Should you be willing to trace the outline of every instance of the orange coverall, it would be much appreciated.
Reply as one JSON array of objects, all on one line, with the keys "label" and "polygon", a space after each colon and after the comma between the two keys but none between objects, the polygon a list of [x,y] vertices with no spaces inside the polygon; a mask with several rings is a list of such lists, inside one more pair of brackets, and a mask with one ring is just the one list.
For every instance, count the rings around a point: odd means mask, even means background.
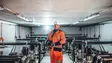
[{"label": "orange coverall", "polygon": [[[49,33],[48,38],[47,40],[49,40],[52,41],[52,44],[58,43],[57,42],[61,44],[50,46],[50,60],[51,60],[51,63],[63,63],[63,56],[62,56],[62,45],[65,44],[66,38],[65,38],[65,33],[62,31],[61,30],[57,30],[55,33],[52,31]],[[53,35],[53,33],[55,34]],[[57,48],[59,48],[59,50]],[[52,35],[53,35],[53,36]],[[55,50],[56,49],[56,50]],[[61,49],[61,50],[60,49]],[[60,50],[60,51],[59,51]]]}]

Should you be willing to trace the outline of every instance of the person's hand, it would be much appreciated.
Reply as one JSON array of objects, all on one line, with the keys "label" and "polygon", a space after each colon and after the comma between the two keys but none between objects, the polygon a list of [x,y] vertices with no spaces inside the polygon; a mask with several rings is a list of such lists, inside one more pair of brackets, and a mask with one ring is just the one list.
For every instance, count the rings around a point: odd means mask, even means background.
[{"label": "person's hand", "polygon": [[48,46],[51,46],[52,45],[52,41],[48,40],[47,43]]}]

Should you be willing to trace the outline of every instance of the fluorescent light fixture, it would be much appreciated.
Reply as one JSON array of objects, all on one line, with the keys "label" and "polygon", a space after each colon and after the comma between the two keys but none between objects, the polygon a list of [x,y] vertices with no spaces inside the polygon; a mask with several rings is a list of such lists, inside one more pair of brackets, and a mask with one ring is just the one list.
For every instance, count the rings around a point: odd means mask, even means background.
[{"label": "fluorescent light fixture", "polygon": [[100,16],[98,13],[97,15],[93,15],[84,19],[83,21],[86,21],[96,17]]},{"label": "fluorescent light fixture", "polygon": [[18,15],[16,16],[26,21],[30,21],[24,17],[20,16],[22,15]]}]

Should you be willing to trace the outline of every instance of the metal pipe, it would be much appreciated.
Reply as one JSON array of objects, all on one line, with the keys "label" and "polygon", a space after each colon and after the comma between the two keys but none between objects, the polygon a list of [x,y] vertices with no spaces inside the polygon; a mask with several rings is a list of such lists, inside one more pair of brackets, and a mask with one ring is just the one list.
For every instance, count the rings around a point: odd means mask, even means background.
[{"label": "metal pipe", "polygon": [[38,63],[41,63],[41,45],[40,43],[38,49],[39,55],[39,59]]},{"label": "metal pipe", "polygon": [[[100,44],[112,44],[112,41],[88,41],[88,44],[92,45],[97,44],[95,45]],[[84,42],[78,41],[80,42],[76,41],[73,43],[78,44],[87,44]]]},{"label": "metal pipe", "polygon": [[9,43],[3,42],[5,43],[0,43],[0,45],[27,45],[25,44],[30,45],[40,45],[40,43],[16,43],[12,42],[11,44],[11,42]]}]

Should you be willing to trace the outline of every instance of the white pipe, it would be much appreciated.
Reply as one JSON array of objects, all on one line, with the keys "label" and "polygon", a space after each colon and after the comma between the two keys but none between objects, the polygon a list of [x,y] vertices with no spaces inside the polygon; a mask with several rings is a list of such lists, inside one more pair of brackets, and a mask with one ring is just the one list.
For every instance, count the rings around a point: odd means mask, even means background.
[{"label": "white pipe", "polygon": [[14,11],[13,11],[10,9],[4,6],[2,7],[0,7],[0,10],[6,10],[16,15],[17,17],[26,21],[31,21],[27,19],[18,13]]},{"label": "white pipe", "polygon": [[112,7],[110,7],[105,9],[104,9],[96,13],[90,15],[90,16],[83,19],[82,22],[85,21],[92,19],[101,15],[99,14],[108,10],[112,10]]}]

